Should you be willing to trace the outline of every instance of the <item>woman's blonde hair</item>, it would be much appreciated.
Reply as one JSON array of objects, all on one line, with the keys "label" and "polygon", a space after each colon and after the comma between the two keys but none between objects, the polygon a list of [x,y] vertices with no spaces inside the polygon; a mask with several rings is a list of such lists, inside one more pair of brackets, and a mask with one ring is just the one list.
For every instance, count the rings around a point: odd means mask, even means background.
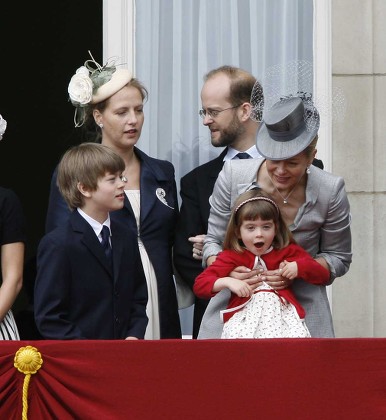
[{"label": "woman's blonde hair", "polygon": [[275,234],[272,245],[276,249],[281,249],[287,246],[290,242],[294,242],[292,235],[285,223],[281,215],[280,210],[274,200],[269,195],[259,188],[254,188],[243,193],[238,197],[234,205],[230,219],[228,223],[227,229],[223,245],[223,249],[230,249],[240,253],[244,251],[245,247],[240,238],[240,228],[243,221],[248,220],[255,220],[259,218],[262,220],[273,220],[275,227]]},{"label": "woman's blonde hair", "polygon": [[318,135],[316,135],[309,145],[305,148],[303,152],[304,152],[307,158],[309,158],[311,157],[313,153],[316,148],[317,143],[318,139]]}]

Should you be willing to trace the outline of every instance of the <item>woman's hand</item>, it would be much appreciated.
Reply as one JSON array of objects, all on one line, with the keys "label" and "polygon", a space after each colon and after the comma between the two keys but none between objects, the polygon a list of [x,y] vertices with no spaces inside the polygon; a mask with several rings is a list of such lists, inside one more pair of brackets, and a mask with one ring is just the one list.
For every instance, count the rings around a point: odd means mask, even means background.
[{"label": "woman's hand", "polygon": [[261,276],[264,271],[263,269],[254,269],[252,270],[244,266],[241,266],[237,267],[231,272],[229,276],[236,279],[241,280],[242,280],[247,284],[254,290],[259,286],[260,286],[263,280]]},{"label": "woman's hand", "polygon": [[261,274],[261,280],[264,281],[275,290],[282,290],[292,285],[293,280],[286,278],[282,276],[282,268],[280,268],[276,270],[268,270]]}]

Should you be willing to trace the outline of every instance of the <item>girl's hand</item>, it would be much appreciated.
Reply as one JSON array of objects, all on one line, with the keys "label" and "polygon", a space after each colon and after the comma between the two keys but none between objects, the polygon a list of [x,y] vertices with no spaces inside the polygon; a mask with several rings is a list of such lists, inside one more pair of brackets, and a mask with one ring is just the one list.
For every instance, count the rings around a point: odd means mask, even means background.
[{"label": "girl's hand", "polygon": [[252,287],[248,285],[245,281],[239,280],[229,277],[227,282],[228,284],[228,288],[235,294],[239,297],[250,297],[253,292],[253,291]]},{"label": "girl's hand", "polygon": [[291,262],[289,262],[285,260],[285,261],[281,263],[280,267],[281,271],[281,275],[286,278],[292,280],[298,277],[298,267],[296,262],[295,261]]},{"label": "girl's hand", "polygon": [[253,292],[253,288],[246,282],[242,280],[237,279],[230,277],[224,277],[216,280],[213,286],[213,292],[217,293],[218,292],[226,288],[240,297],[249,297]]}]

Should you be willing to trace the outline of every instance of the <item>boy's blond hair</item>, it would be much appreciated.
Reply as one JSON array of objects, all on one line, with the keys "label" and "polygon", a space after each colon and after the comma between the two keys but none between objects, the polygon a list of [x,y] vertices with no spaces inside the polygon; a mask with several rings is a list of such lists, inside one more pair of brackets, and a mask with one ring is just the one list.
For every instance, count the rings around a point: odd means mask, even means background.
[{"label": "boy's blond hair", "polygon": [[97,143],[87,142],[72,147],[66,151],[62,157],[58,167],[57,182],[59,190],[70,209],[81,208],[84,204],[84,196],[79,190],[78,186],[80,182],[84,187],[94,191],[97,189],[98,180],[103,177],[108,173],[112,174],[121,173],[125,170],[125,164],[122,158],[118,154],[108,147]]}]

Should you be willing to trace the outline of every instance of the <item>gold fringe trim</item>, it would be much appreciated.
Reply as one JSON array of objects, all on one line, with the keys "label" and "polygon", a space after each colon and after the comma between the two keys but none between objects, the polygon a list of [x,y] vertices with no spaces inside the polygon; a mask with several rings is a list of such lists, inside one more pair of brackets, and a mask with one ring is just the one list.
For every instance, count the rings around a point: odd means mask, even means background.
[{"label": "gold fringe trim", "polygon": [[18,370],[20,372],[26,375],[24,379],[23,388],[23,406],[22,419],[27,420],[28,404],[28,388],[30,380],[31,374],[35,374],[41,367],[43,363],[43,360],[40,353],[35,347],[29,346],[25,346],[27,347],[22,347],[16,352],[14,360],[14,365]]}]

